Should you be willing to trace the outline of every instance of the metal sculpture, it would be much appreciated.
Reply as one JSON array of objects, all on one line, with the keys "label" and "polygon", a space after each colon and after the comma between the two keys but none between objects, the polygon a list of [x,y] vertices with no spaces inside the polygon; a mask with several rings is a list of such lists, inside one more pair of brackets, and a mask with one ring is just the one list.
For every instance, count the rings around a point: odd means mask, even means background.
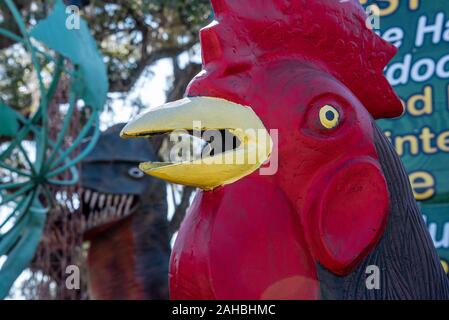
[{"label": "metal sculpture", "polygon": [[[98,126],[99,116],[105,102],[108,86],[105,65],[85,22],[80,17],[78,29],[67,26],[68,17],[65,6],[61,0],[56,1],[53,12],[44,20],[41,21],[29,32],[12,0],[4,0],[21,32],[21,36],[0,28],[0,36],[11,39],[25,49],[31,58],[39,85],[40,98],[38,110],[29,118],[23,116],[4,105],[0,106],[1,113],[8,115],[1,119],[0,134],[7,137],[10,142],[3,145],[0,155],[0,167],[3,173],[0,188],[0,206],[5,210],[9,207],[8,215],[0,222],[0,256],[7,256],[0,269],[0,297],[5,297],[16,278],[27,266],[31,260],[38,244],[44,227],[47,211],[53,200],[48,191],[49,186],[67,186],[75,184],[78,180],[78,174],[75,165],[91,151],[99,136],[99,130],[94,130],[95,134],[88,145],[79,153],[75,153],[83,140],[92,129]],[[55,94],[62,76],[70,78],[70,94],[67,112],[62,128],[55,140],[50,139],[49,134],[48,108]],[[90,115],[84,126],[68,148],[63,148],[65,135],[71,123],[71,116],[76,108],[80,108],[80,101],[84,102],[85,108]],[[54,64],[49,84],[42,68],[42,60]],[[18,155],[25,161],[25,168],[14,167],[12,159]],[[33,152],[24,148],[24,139],[33,141],[35,157],[30,156]]]},{"label": "metal sculpture", "polygon": [[[449,298],[449,285],[412,194],[407,176],[400,161],[387,140],[378,130],[374,119],[397,117],[403,113],[402,104],[382,74],[383,69],[396,50],[366,27],[366,16],[357,1],[211,0],[217,19],[201,31],[203,70],[189,85],[186,99],[153,110],[128,124],[121,134],[127,138],[149,136],[180,129],[191,131],[228,130],[240,139],[235,148],[199,161],[175,163],[147,163],[140,166],[148,174],[174,182],[202,187],[205,191],[198,193],[182,226],[172,253],[170,269],[170,293],[172,299],[436,299]],[[274,175],[260,175],[257,169],[270,154],[275,149],[279,156],[279,169]],[[382,272],[379,291],[366,286],[366,270],[371,266]],[[244,155],[245,163],[209,161],[219,157],[225,160]],[[275,128],[279,133],[279,141],[272,144],[265,134]],[[256,163],[247,162],[255,150],[260,154]],[[258,139],[246,129],[258,130],[263,139]],[[195,121],[202,121],[195,129]]]},{"label": "metal sculpture", "polygon": [[81,187],[80,196],[84,218],[84,237],[89,242],[88,257],[89,291],[91,298],[103,300],[114,299],[168,299],[168,267],[170,250],[167,214],[166,183],[143,174],[138,168],[138,163],[149,159],[160,160],[152,143],[147,140],[138,140],[128,143],[120,139],[119,133],[125,124],[117,124],[101,134],[97,144],[91,153],[82,161],[81,174]]}]

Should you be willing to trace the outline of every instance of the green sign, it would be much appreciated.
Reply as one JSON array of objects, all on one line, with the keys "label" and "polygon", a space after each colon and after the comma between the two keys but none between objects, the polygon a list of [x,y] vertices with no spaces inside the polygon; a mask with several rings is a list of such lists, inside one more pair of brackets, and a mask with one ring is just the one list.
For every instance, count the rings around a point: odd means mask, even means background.
[{"label": "green sign", "polygon": [[433,240],[446,267],[449,260],[449,4],[447,0],[359,0],[364,5],[378,5],[377,11],[372,9],[368,12],[375,11],[380,17],[377,21],[378,32],[384,39],[398,47],[399,51],[397,55],[385,70],[386,76],[404,103],[406,112],[400,119],[379,121],[380,125],[402,159],[409,174],[415,196],[421,203],[426,221]]},{"label": "green sign", "polygon": [[444,266],[446,268],[446,272],[449,272],[449,204],[438,204],[440,205],[423,206],[422,211],[424,215],[431,237],[437,249]]}]

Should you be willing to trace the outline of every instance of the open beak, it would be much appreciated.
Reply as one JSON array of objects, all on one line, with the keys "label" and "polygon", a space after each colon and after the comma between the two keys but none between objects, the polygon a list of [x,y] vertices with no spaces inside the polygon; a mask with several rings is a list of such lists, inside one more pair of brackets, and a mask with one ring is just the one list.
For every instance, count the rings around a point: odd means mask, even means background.
[{"label": "open beak", "polygon": [[201,188],[205,190],[209,190],[232,183],[256,171],[269,157],[273,147],[273,143],[269,134],[262,122],[250,107],[243,106],[223,99],[208,97],[190,97],[158,107],[130,122],[121,132],[121,138],[149,137],[153,135],[184,131],[194,135],[194,131],[203,133],[209,131],[219,132],[227,131],[238,139],[239,144],[236,148],[217,154],[210,155],[192,161],[147,163],[142,163],[139,168],[149,175],[174,183]]}]

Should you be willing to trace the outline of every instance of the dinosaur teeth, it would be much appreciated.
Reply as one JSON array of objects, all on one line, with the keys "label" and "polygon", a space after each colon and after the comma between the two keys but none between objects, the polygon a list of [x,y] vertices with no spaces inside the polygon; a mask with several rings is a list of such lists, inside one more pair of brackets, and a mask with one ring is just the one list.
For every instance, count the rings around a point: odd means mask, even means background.
[{"label": "dinosaur teeth", "polygon": [[109,208],[110,208],[112,204],[113,196],[109,194],[108,196],[107,194],[106,207]]},{"label": "dinosaur teeth", "polygon": [[116,211],[112,208],[114,207],[108,206],[106,210],[106,215],[108,218],[109,219],[113,219],[115,212]]},{"label": "dinosaur teeth", "polygon": [[105,199],[106,201],[106,196],[103,194],[101,194],[99,198],[99,207],[102,208],[104,207]]},{"label": "dinosaur teeth", "polygon": [[118,206],[120,199],[121,196],[119,195],[115,195],[114,198],[114,204],[113,202],[114,207]]},{"label": "dinosaur teeth", "polygon": [[85,231],[90,230],[105,224],[120,220],[125,217],[130,215],[133,209],[133,205],[135,200],[135,196],[127,194],[106,194],[87,189],[81,190],[79,192],[80,199],[84,200],[84,203],[90,208],[90,212],[81,222],[82,229]]},{"label": "dinosaur teeth", "polygon": [[92,192],[90,190],[86,190],[84,194],[84,202],[87,203],[89,202],[90,198]]},{"label": "dinosaur teeth", "polygon": [[131,207],[133,203],[134,197],[133,195],[130,195],[127,200],[124,212],[125,212],[125,215],[128,215],[130,213]]},{"label": "dinosaur teeth", "polygon": [[127,200],[128,196],[126,195],[122,195],[121,198],[120,204],[117,210],[117,216],[119,217],[123,216],[123,210]]},{"label": "dinosaur teeth", "polygon": [[92,195],[92,197],[90,203],[90,208],[93,209],[94,209],[97,203],[98,198],[99,194],[96,192],[95,191]]}]

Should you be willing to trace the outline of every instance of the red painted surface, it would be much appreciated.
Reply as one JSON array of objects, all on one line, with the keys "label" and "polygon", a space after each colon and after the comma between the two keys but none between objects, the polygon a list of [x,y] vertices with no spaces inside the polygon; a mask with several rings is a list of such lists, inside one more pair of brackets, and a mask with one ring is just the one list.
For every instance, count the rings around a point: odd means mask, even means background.
[{"label": "red painted surface", "polygon": [[[171,259],[170,284],[171,299],[320,299],[316,268],[318,262],[335,274],[346,275],[374,248],[383,231],[388,214],[389,196],[385,179],[379,165],[373,139],[373,118],[398,116],[404,111],[401,104],[381,72],[396,50],[365,27],[365,14],[355,1],[341,3],[337,0],[292,1],[276,0],[221,0],[213,1],[217,22],[201,31],[204,71],[192,81],[187,91],[188,96],[207,96],[218,97],[252,107],[268,129],[279,129],[279,171],[273,176],[261,176],[257,173],[228,186],[198,195],[181,228]],[[331,130],[326,129],[319,123],[319,109],[328,103],[340,112],[340,126]]]},{"label": "red painted surface", "polygon": [[294,210],[279,187],[258,176],[253,176],[238,182],[231,186],[210,192],[199,194],[190,210],[179,234],[171,260],[171,299],[315,299],[319,297],[319,285],[316,279],[315,268],[303,236],[297,228],[300,224]]}]

